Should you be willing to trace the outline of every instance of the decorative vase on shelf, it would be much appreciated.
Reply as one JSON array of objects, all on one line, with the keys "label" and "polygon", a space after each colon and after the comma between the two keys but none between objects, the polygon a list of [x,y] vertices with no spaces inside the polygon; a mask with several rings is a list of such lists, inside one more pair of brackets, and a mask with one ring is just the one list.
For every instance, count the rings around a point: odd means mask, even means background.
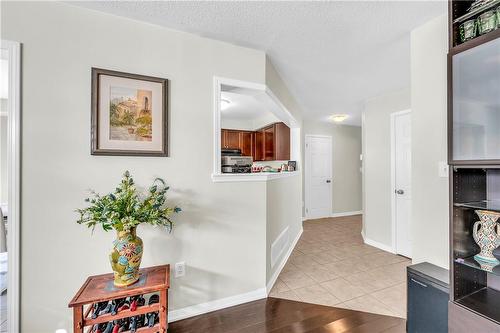
[{"label": "decorative vase on shelf", "polygon": [[113,243],[113,248],[110,254],[110,260],[114,275],[114,284],[119,287],[128,286],[138,281],[140,277],[139,270],[143,252],[143,243],[141,238],[136,235],[136,228],[133,228],[129,231],[117,231],[117,239]]},{"label": "decorative vase on shelf", "polygon": [[480,253],[475,255],[474,258],[478,261],[495,265],[500,263],[493,255],[493,251],[500,245],[500,237],[499,230],[497,226],[497,221],[500,217],[500,213],[496,212],[481,210],[475,210],[476,214],[480,217],[480,221],[475,222],[473,226],[473,237],[475,241],[481,249]]}]

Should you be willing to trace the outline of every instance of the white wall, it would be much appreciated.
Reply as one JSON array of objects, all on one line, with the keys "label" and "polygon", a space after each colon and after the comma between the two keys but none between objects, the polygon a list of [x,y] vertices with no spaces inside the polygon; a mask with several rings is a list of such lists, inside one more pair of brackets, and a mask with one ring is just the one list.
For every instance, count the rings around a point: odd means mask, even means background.
[{"label": "white wall", "polygon": [[[292,242],[296,239],[302,231],[301,207],[302,191],[301,184],[301,177],[298,175],[274,180],[267,183],[267,211],[267,218],[266,247],[267,251],[266,262],[266,283],[269,283],[272,278],[279,273],[280,263],[287,259],[286,254],[290,249],[293,244]],[[281,233],[288,228],[288,245],[279,257],[274,266],[271,265],[271,255],[272,245]]]},{"label": "white wall", "polygon": [[[104,193],[113,189],[125,169],[131,170],[138,184],[146,186],[157,176],[164,177],[171,187],[170,200],[182,206],[184,212],[175,218],[177,225],[172,234],[144,225],[137,230],[145,245],[143,266],[186,261],[187,276],[172,280],[169,305],[172,310],[257,290],[266,286],[266,183],[213,183],[210,178],[213,162],[213,75],[260,83],[271,81],[271,87],[299,120],[300,116],[278,75],[268,78],[269,66],[262,52],[60,3],[26,3],[4,2],[2,6],[1,27],[2,37],[23,43],[22,204],[22,295],[21,304],[22,331],[27,332],[52,332],[58,328],[70,329],[72,318],[67,304],[87,276],[110,271],[107,255],[115,235],[97,230],[94,234],[76,223],[75,208],[83,207],[88,187]],[[90,114],[91,66],[170,79],[170,158],[90,156]]]},{"label": "white wall", "polygon": [[365,238],[392,249],[391,199],[392,190],[391,185],[391,163],[390,114],[399,111],[410,109],[410,89],[400,91],[370,99],[365,102],[363,114],[363,203],[363,230]]},{"label": "white wall", "polygon": [[333,155],[332,173],[333,177],[332,182],[332,205],[333,209],[332,214],[362,211],[362,174],[360,170],[361,165],[360,156],[362,148],[361,141],[361,127],[356,126],[338,125],[326,122],[306,120],[303,123],[304,135],[325,135],[332,136],[332,157]]},{"label": "white wall", "polygon": [[432,20],[412,31],[411,36],[411,93],[412,115],[412,187],[413,262],[427,261],[446,268],[449,266],[449,248],[448,235],[449,218],[448,211],[449,207],[448,178],[440,178],[438,174],[438,162],[447,162],[447,63],[446,59],[448,45],[447,16],[443,15]]},{"label": "white wall", "polygon": [[0,98],[0,103],[0,203],[8,203],[8,171],[7,150],[8,132],[7,99]]}]

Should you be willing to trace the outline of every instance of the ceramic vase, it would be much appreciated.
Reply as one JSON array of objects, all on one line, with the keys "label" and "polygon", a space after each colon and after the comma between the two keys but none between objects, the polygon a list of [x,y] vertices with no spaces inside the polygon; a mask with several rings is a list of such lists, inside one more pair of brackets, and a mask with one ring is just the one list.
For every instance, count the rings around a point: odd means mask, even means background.
[{"label": "ceramic vase", "polygon": [[113,248],[110,254],[110,260],[114,275],[114,285],[118,287],[122,287],[130,285],[138,281],[140,276],[139,271],[141,261],[143,252],[143,240],[136,235],[136,229],[134,227],[129,231],[117,231],[117,238],[113,243]]},{"label": "ceramic vase", "polygon": [[489,211],[477,210],[476,214],[480,217],[480,221],[475,222],[473,226],[473,237],[475,241],[479,246],[481,250],[480,253],[475,255],[473,259],[495,265],[500,263],[493,255],[493,251],[500,245],[500,237],[497,226],[497,221],[500,217],[500,213]]}]

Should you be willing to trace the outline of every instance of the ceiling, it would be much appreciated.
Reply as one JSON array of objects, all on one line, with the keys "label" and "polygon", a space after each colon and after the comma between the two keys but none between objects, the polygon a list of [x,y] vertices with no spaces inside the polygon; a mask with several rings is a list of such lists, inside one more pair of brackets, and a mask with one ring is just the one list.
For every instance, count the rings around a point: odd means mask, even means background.
[{"label": "ceiling", "polygon": [[221,110],[221,116],[228,119],[240,120],[244,121],[245,120],[252,121],[258,118],[266,117],[272,114],[265,106],[252,96],[244,93],[225,91],[221,91],[221,99],[229,101],[230,103],[227,107]]},{"label": "ceiling", "polygon": [[410,31],[430,19],[446,13],[447,1],[337,1],[333,2],[311,1],[208,1],[204,2],[180,1],[92,1],[71,3],[84,7],[131,18],[224,41],[265,51],[304,111],[304,118],[325,120],[333,113],[345,113],[350,115],[345,123],[359,126],[363,102],[367,99],[392,91],[410,87]]}]

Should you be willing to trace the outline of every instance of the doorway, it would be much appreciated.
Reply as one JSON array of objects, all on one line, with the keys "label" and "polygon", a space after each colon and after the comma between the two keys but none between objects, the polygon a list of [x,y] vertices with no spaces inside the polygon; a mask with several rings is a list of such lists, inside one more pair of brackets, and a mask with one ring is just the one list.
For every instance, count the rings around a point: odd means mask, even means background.
[{"label": "doorway", "polygon": [[391,114],[391,149],[392,161],[391,165],[392,183],[392,227],[393,231],[392,240],[393,247],[395,252],[408,258],[412,258],[412,249],[411,206],[412,199],[411,192],[411,113],[409,109]]},{"label": "doorway", "polygon": [[0,58],[1,62],[0,71],[0,124],[1,128],[0,143],[0,288],[0,308],[1,314],[0,332],[19,332],[19,272],[20,250],[19,246],[20,214],[20,96],[20,44],[16,42],[1,40],[0,49]]},{"label": "doorway", "polygon": [[305,217],[308,219],[331,217],[332,213],[332,136],[306,135],[305,138]]}]

